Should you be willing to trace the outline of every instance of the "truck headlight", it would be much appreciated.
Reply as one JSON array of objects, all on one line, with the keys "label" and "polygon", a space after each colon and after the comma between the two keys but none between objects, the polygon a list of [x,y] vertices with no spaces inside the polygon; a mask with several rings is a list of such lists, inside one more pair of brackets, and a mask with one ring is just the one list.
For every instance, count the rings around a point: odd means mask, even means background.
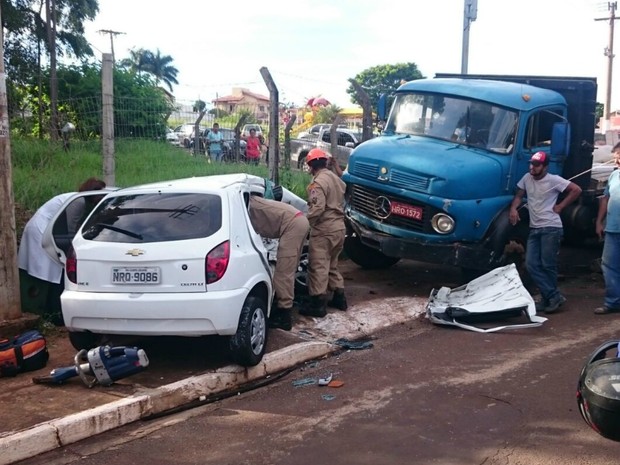
[{"label": "truck headlight", "polygon": [[451,233],[454,229],[455,224],[453,219],[449,216],[443,213],[439,213],[434,215],[431,221],[431,225],[436,232],[440,234],[446,234]]}]

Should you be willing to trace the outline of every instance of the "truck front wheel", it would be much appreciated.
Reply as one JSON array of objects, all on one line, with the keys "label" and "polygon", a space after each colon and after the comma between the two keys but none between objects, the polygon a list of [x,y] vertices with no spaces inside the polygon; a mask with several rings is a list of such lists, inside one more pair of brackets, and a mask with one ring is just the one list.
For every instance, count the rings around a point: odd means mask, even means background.
[{"label": "truck front wheel", "polygon": [[397,257],[390,257],[377,250],[363,244],[355,233],[349,233],[345,239],[344,246],[344,251],[347,257],[351,259],[356,264],[365,269],[383,269],[388,268],[398,262],[401,259]]}]

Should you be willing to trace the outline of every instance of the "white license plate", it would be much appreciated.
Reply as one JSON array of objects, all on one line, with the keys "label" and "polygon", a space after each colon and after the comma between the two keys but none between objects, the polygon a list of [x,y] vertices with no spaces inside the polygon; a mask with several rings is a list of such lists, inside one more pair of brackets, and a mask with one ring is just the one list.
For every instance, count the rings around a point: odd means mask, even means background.
[{"label": "white license plate", "polygon": [[160,281],[160,267],[114,267],[112,270],[112,284],[158,284]]}]

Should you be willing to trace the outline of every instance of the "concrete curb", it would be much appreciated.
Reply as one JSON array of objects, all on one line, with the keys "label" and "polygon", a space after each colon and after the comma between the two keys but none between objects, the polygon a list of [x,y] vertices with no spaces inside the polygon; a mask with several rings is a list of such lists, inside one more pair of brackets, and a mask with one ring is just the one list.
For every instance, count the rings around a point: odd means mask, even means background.
[{"label": "concrete curb", "polygon": [[303,342],[266,354],[259,365],[249,368],[233,365],[221,368],[214,372],[192,377],[157,388],[145,393],[132,396],[81,412],[45,422],[0,438],[0,465],[6,465],[35,456],[141,419],[196,400],[203,396],[220,393],[279,372],[304,362],[322,357],[340,349],[340,347],[326,342]]}]

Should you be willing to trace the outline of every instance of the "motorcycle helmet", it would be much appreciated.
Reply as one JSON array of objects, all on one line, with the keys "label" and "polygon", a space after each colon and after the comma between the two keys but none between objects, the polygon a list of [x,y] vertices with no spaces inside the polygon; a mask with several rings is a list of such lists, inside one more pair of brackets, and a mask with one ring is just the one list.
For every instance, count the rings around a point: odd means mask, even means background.
[{"label": "motorcycle helmet", "polygon": [[577,401],[580,412],[585,422],[598,433],[604,437],[616,441],[620,441],[620,359],[615,352],[613,357],[606,357],[606,353],[611,349],[617,349],[619,340],[605,342],[591,354],[581,371],[577,389]]}]

